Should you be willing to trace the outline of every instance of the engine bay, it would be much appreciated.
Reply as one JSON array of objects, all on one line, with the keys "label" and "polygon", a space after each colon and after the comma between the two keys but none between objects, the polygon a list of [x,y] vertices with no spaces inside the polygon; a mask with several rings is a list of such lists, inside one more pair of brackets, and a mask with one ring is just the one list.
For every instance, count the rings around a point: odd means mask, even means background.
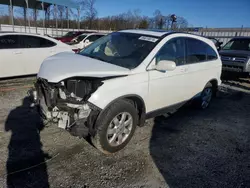
[{"label": "engine bay", "polygon": [[[97,107],[89,102],[87,101],[91,96],[102,84],[104,79],[96,78],[77,78],[73,78],[67,79],[58,83],[49,83],[46,79],[38,78],[35,84],[35,89],[32,94],[36,105],[41,116],[46,122],[50,122],[57,123],[59,127],[68,130],[77,136],[85,136],[90,133],[94,134],[94,130],[93,126],[96,119],[101,110]],[[81,129],[81,131],[77,130],[75,129]]]}]

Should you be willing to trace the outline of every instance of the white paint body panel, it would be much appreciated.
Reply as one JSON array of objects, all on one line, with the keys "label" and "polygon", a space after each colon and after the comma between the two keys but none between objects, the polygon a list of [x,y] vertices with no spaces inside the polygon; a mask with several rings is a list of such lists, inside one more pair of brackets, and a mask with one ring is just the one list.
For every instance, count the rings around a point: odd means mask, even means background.
[{"label": "white paint body panel", "polygon": [[[77,55],[73,55],[65,53],[50,57],[42,65],[38,76],[47,79],[51,82],[58,82],[64,79],[75,76],[102,77],[111,76],[126,75],[121,77],[105,80],[103,85],[98,88],[91,96],[88,101],[102,109],[104,109],[113,101],[121,97],[133,95],[136,95],[143,99],[146,109],[146,113],[168,106],[188,100],[200,93],[208,82],[214,79],[220,84],[221,67],[222,65],[220,58],[216,60],[200,63],[177,66],[175,70],[166,72],[162,72],[151,69],[155,65],[153,59],[162,46],[169,40],[176,37],[189,37],[198,39],[206,43],[212,47],[219,57],[219,55],[212,41],[198,36],[187,34],[176,33],[167,36],[158,43],[155,47],[138,67],[132,70],[113,65],[97,60]],[[132,30],[133,33],[140,33],[143,35],[161,36],[166,33],[159,33],[151,31]],[[128,29],[122,32],[129,32]]]},{"label": "white paint body panel", "polygon": [[[188,37],[198,39],[208,44],[217,52],[213,42],[208,39],[201,37],[188,34],[176,33],[177,34],[172,34],[166,37],[158,44],[138,67],[130,72],[132,73],[126,77],[116,78],[115,81],[111,80],[105,81],[103,85],[93,94],[89,100],[92,103],[103,109],[112,101],[122,96],[131,95],[139,95],[144,101],[146,109],[146,113],[168,106],[169,106],[186,101],[198,95],[209,81],[214,79],[218,81],[218,84],[221,84],[220,76],[221,74],[221,68],[222,64],[219,57],[217,60],[200,63],[185,65],[181,66],[177,66],[175,70],[163,73],[155,70],[150,70],[151,65],[153,65],[153,59],[162,46],[169,40],[176,37]],[[143,34],[152,34],[151,30],[149,33],[145,32]],[[132,33],[139,33],[137,30]],[[162,35],[162,33],[154,36]],[[129,32],[125,30],[124,32]]]},{"label": "white paint body panel", "polygon": [[62,52],[64,53],[57,54],[46,59],[42,64],[39,71],[38,76],[39,77],[47,79],[50,82],[56,83],[61,81],[62,80],[67,78],[79,76],[80,77],[106,77],[111,76],[128,75],[132,73],[129,69],[123,68],[119,66],[114,65],[95,59],[80,55],[66,52]]},{"label": "white paint body panel", "polygon": [[147,108],[147,111],[153,111],[164,107],[169,106],[185,101],[189,100],[200,93],[203,89],[207,82],[213,79],[217,79],[220,85],[221,64],[220,60],[211,61],[200,63],[190,64],[179,66],[177,66],[175,70],[166,72],[162,72],[154,70],[150,70],[154,63],[153,61],[149,62],[156,54],[166,42],[173,38],[178,37],[186,37],[199,39],[204,42],[208,43],[217,53],[217,51],[213,43],[208,39],[202,37],[186,34],[175,33],[177,34],[172,34],[166,37],[160,42],[146,59],[145,59],[144,63],[148,66],[149,74],[149,96],[150,104]]},{"label": "white paint body panel", "polygon": [[95,93],[94,92],[90,98],[89,97],[89,102],[90,102],[103,109],[109,104],[116,99],[120,97],[133,95],[137,95],[141,97],[144,101],[146,106],[148,106],[147,102],[148,100],[148,72],[138,74],[134,74],[127,76],[104,81],[104,84],[100,87],[98,89]]},{"label": "white paint body panel", "polygon": [[0,78],[10,77],[20,75],[25,75],[26,73],[26,68],[21,60],[22,58],[22,51],[19,49],[0,49]]},{"label": "white paint body panel", "polygon": [[46,39],[56,43],[56,45],[52,47],[38,48],[28,48],[6,49],[0,49],[0,78],[10,77],[15,76],[21,76],[26,75],[37,74],[42,63],[44,59],[51,56],[57,53],[64,52],[69,52],[73,53],[72,48],[72,47],[54,39],[45,36],[32,34],[18,33],[0,33],[0,37],[4,36],[5,35],[21,35],[34,36]]}]

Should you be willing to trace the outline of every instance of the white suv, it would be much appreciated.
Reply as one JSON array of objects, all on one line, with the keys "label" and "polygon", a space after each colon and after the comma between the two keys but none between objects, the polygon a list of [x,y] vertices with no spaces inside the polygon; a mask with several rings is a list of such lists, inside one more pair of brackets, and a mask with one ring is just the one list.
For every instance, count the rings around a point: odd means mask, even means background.
[{"label": "white suv", "polygon": [[202,109],[207,108],[221,81],[220,79],[222,64],[215,46],[211,40],[191,34],[149,30],[125,30],[112,33],[99,39],[78,54],[66,53],[61,53],[48,58],[41,65],[36,84],[36,89],[33,93],[34,98],[38,105],[40,113],[45,120],[58,123],[59,127],[69,130],[73,135],[81,137],[90,136],[94,145],[104,153],[112,153],[121,149],[129,142],[137,126],[143,125],[146,119],[172,111],[180,107],[186,102],[194,99]]}]

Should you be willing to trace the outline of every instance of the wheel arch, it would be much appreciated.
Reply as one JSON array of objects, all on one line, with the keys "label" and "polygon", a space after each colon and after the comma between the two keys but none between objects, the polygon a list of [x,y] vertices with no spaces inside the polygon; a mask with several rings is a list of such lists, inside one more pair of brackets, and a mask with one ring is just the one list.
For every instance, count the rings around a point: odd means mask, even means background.
[{"label": "wheel arch", "polygon": [[211,83],[212,84],[213,92],[214,97],[215,96],[218,89],[218,80],[214,78],[215,79],[212,79],[208,82],[206,83]]},{"label": "wheel arch", "polygon": [[120,100],[126,100],[130,101],[134,105],[138,112],[139,120],[138,126],[139,124],[139,126],[143,126],[145,122],[146,116],[146,108],[145,103],[142,97],[136,94],[127,94],[129,95],[124,95],[117,98],[113,100],[109,103],[106,106],[99,115],[100,117],[103,111],[104,111],[110,106],[116,102]]}]

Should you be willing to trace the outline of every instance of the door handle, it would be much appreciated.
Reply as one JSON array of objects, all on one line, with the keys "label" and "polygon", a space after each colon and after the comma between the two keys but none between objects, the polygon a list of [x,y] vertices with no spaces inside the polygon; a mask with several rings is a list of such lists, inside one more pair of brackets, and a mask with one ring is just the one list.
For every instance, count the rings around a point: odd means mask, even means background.
[{"label": "door handle", "polygon": [[22,52],[20,51],[17,51],[13,52],[13,54],[22,54]]},{"label": "door handle", "polygon": [[49,51],[51,52],[49,53],[53,54],[57,51],[54,49],[53,49]]},{"label": "door handle", "polygon": [[184,67],[179,70],[182,72],[187,72],[188,71],[188,67]]}]

